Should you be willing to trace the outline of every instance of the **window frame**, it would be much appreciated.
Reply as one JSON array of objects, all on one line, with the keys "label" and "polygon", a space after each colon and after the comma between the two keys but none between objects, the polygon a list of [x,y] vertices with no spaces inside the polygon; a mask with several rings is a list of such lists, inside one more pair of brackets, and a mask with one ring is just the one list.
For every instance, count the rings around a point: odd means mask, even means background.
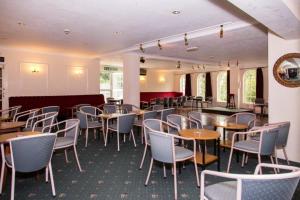
[{"label": "window frame", "polygon": [[243,86],[242,91],[243,89],[242,94],[242,100],[243,104],[253,104],[255,102],[256,94],[256,90],[255,88],[254,94],[253,97],[253,101],[247,101],[247,97],[246,95],[247,89],[245,89],[246,87],[246,80],[244,80],[248,77],[246,77],[248,73],[252,72],[253,74],[254,72],[254,86],[256,89],[256,71],[255,69],[248,69],[244,71],[243,74],[242,82]]},{"label": "window frame", "polygon": [[221,83],[219,83],[221,75],[223,76],[224,74],[225,80],[224,85],[225,83],[225,89],[224,89],[227,94],[227,71],[221,71],[219,72],[218,72],[216,85],[217,87],[217,102],[224,103],[228,102],[227,101],[227,96],[225,100],[220,99],[220,89],[219,84]]},{"label": "window frame", "polygon": [[[197,83],[196,81],[197,87],[197,96],[201,96],[204,100],[205,98],[206,83],[206,78],[205,73],[199,73],[197,76]],[[202,93],[204,94],[200,94],[199,90],[200,88],[199,89],[200,85],[199,83],[200,81],[198,80],[203,79],[204,81],[204,91]]]},{"label": "window frame", "polygon": [[182,92],[183,96],[185,96],[185,89],[186,75],[184,74],[180,76],[179,83],[179,91]]}]

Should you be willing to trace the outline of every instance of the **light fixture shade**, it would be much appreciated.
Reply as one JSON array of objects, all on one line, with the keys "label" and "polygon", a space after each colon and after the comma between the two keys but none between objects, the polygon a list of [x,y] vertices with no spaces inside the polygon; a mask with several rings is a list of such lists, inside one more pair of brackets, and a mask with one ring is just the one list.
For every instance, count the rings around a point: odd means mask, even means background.
[{"label": "light fixture shade", "polygon": [[224,33],[223,29],[223,25],[220,25],[220,38],[223,38]]},{"label": "light fixture shade", "polygon": [[145,53],[145,51],[141,43],[140,46],[140,51],[143,53]]},{"label": "light fixture shade", "polygon": [[180,69],[181,67],[181,62],[179,60],[177,63],[177,68]]},{"label": "light fixture shade", "polygon": [[187,33],[185,33],[184,38],[185,46],[188,46],[189,45],[187,37]]},{"label": "light fixture shade", "polygon": [[161,46],[160,41],[159,39],[157,44],[160,50],[162,50],[162,44]]}]

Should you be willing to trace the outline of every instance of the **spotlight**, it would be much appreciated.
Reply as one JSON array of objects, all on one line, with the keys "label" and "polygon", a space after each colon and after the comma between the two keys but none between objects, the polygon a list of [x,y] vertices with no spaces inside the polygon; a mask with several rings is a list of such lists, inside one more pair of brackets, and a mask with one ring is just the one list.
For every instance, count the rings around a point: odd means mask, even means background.
[{"label": "spotlight", "polygon": [[227,66],[230,67],[230,61],[228,60]]},{"label": "spotlight", "polygon": [[239,64],[239,61],[237,60],[236,65],[238,68]]},{"label": "spotlight", "polygon": [[162,44],[161,46],[160,41],[159,39],[157,44],[160,50],[162,50]]},{"label": "spotlight", "polygon": [[146,61],[144,57],[140,57],[140,63],[145,63],[145,61]]},{"label": "spotlight", "polygon": [[185,33],[184,38],[185,46],[188,46],[189,42],[188,44],[187,33]]},{"label": "spotlight", "polygon": [[223,38],[223,31],[224,33],[223,29],[223,25],[220,25],[220,38]]},{"label": "spotlight", "polygon": [[181,62],[179,60],[177,63],[177,69],[180,69],[181,67]]},{"label": "spotlight", "polygon": [[140,45],[140,51],[144,53],[145,51],[141,43]]}]

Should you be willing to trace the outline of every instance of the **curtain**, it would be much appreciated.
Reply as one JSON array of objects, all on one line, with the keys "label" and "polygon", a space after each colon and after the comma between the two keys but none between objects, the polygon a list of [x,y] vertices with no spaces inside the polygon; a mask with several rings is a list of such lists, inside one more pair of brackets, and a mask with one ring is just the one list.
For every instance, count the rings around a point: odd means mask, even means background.
[{"label": "curtain", "polygon": [[186,77],[185,82],[186,80],[185,85],[185,96],[191,96],[192,95],[191,82],[191,74],[186,74]]},{"label": "curtain", "polygon": [[227,70],[227,103],[230,103],[230,70]]},{"label": "curtain", "polygon": [[257,68],[256,73],[256,98],[264,98],[263,94],[264,92],[263,76],[263,73],[262,68]]},{"label": "curtain", "polygon": [[209,71],[208,73],[206,73],[205,88],[205,95],[206,99],[208,97],[212,97],[212,88],[211,79],[211,75]]}]

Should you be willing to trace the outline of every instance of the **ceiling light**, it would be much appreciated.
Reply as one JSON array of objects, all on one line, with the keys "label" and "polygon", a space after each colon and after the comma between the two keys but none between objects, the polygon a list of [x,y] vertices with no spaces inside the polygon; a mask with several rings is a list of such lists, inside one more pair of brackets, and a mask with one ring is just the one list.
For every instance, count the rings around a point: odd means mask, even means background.
[{"label": "ceiling light", "polygon": [[67,35],[70,34],[71,30],[70,32],[70,29],[64,29],[64,33]]},{"label": "ceiling light", "polygon": [[189,46],[188,45],[187,33],[185,33],[184,38],[185,46]]},{"label": "ceiling light", "polygon": [[223,30],[223,25],[220,25],[220,38],[223,38],[224,31]]},{"label": "ceiling light", "polygon": [[140,51],[144,53],[145,51],[141,43],[140,45]]},{"label": "ceiling light", "polygon": [[176,65],[177,69],[179,69],[181,68],[181,62],[179,60],[177,63],[177,67]]},{"label": "ceiling light", "polygon": [[162,44],[161,46],[160,41],[159,39],[157,44],[160,50],[162,50]]},{"label": "ceiling light", "polygon": [[227,66],[230,67],[230,61],[228,60]]},{"label": "ceiling light", "polygon": [[173,14],[177,15],[181,13],[179,10],[175,10],[171,12],[173,13],[171,14]]},{"label": "ceiling light", "polygon": [[237,60],[236,65],[238,68],[239,64],[239,61]]},{"label": "ceiling light", "polygon": [[145,63],[145,61],[146,61],[144,57],[140,57],[140,63]]}]

